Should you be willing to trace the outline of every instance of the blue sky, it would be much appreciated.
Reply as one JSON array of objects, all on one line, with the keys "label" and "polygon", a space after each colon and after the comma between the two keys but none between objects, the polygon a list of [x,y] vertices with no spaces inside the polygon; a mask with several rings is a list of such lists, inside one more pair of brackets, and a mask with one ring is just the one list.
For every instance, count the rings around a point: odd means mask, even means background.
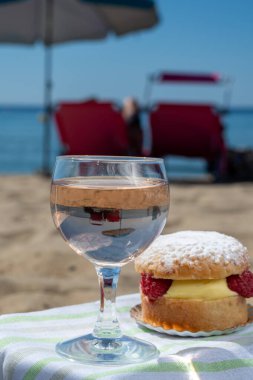
[{"label": "blue sky", "polygon": [[[54,47],[54,86],[53,97],[55,101],[70,99],[82,99],[92,96],[120,101],[127,95],[132,95],[143,101],[144,88],[147,75],[162,69],[182,71],[218,72],[234,79],[232,101],[233,105],[253,106],[253,0],[156,0],[161,20],[160,24],[151,30],[119,38],[113,37],[99,41],[72,43]],[[43,100],[43,75],[44,49],[42,45],[31,46],[5,45],[1,44],[0,49],[0,104],[40,104]],[[222,98],[222,89],[204,86],[178,86],[160,85],[153,88],[153,99],[195,99],[210,100],[219,102]]]}]

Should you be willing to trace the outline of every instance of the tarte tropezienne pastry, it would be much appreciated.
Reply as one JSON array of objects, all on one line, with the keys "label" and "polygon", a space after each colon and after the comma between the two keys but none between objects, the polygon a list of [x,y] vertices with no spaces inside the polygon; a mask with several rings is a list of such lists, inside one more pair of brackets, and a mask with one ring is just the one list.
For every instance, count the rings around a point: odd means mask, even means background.
[{"label": "tarte tropezienne pastry", "polygon": [[246,298],[253,296],[253,275],[249,270],[249,262],[247,250],[237,239],[214,231],[184,231],[160,236],[148,249],[135,260],[135,268],[141,275],[140,288],[141,296],[142,320],[151,325],[179,331],[187,330],[192,332],[203,331],[224,330],[245,324],[248,319],[248,314],[246,302]]}]

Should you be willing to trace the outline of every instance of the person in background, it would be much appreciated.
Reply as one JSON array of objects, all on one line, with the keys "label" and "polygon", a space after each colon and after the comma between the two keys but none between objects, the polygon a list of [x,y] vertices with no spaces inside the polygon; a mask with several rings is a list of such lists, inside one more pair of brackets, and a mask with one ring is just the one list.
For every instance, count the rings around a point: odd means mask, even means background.
[{"label": "person in background", "polygon": [[131,97],[127,97],[123,102],[122,113],[123,118],[127,126],[128,139],[129,143],[128,155],[135,156],[143,156],[143,133],[141,123],[140,113],[140,109],[138,103],[135,99]]}]

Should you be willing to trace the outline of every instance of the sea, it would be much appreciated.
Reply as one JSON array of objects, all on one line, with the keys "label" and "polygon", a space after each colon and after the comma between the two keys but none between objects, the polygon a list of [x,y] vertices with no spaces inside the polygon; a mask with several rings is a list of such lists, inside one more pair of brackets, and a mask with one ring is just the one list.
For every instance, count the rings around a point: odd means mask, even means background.
[{"label": "sea", "polygon": [[[42,121],[43,111],[42,107],[32,106],[8,106],[0,105],[0,174],[27,174],[40,173],[43,167],[43,125]],[[253,149],[253,108],[235,108],[230,109],[228,113],[223,116],[224,132],[225,140],[228,147],[239,150],[248,149]],[[201,176],[205,171],[205,164],[204,160],[198,159],[189,159],[181,157],[166,157],[165,162],[169,177],[189,177],[199,175]],[[52,121],[51,126],[50,151],[49,166],[52,171],[56,156],[60,154],[62,148],[59,140],[54,122]],[[145,143],[150,144],[147,140]]]}]

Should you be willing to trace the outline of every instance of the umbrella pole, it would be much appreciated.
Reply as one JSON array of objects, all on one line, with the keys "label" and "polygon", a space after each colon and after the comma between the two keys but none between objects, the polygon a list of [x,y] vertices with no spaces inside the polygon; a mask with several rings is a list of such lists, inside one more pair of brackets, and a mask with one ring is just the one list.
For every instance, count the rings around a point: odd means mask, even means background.
[{"label": "umbrella pole", "polygon": [[51,128],[52,106],[52,49],[51,45],[47,45],[45,49],[45,74],[44,97],[44,114],[43,137],[43,157],[42,170],[42,174],[46,175],[50,175],[50,161],[51,139]]},{"label": "umbrella pole", "polygon": [[45,78],[44,91],[44,126],[43,130],[42,165],[42,174],[47,175],[51,174],[50,166],[51,134],[52,103],[52,48],[53,30],[54,14],[53,15],[54,8],[54,0],[46,0],[45,5],[46,6],[45,13],[46,16],[45,21],[45,63],[44,74]]}]

